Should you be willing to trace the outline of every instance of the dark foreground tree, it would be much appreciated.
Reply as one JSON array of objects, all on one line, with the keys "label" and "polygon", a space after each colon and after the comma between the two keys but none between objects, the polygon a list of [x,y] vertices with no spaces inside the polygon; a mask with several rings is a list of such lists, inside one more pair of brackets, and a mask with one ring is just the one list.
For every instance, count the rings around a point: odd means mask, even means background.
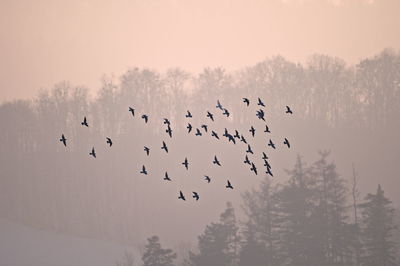
[{"label": "dark foreground tree", "polygon": [[174,265],[172,260],[176,259],[177,255],[170,249],[164,249],[162,248],[160,243],[159,242],[159,237],[157,236],[153,236],[149,238],[148,239],[148,243],[145,247],[145,251],[142,257],[143,262],[143,266],[170,266]]},{"label": "dark foreground tree", "polygon": [[378,186],[376,194],[368,194],[365,198],[365,202],[359,205],[362,210],[363,226],[362,236],[364,247],[364,255],[362,259],[362,265],[371,266],[385,266],[398,265],[395,258],[396,246],[395,242],[392,239],[395,228],[393,219],[394,217],[394,210],[391,205],[391,201],[385,197],[384,192],[379,184]]},{"label": "dark foreground tree", "polygon": [[190,263],[194,266],[224,266],[233,265],[236,260],[236,255],[238,247],[238,241],[236,221],[234,210],[231,204],[227,203],[227,209],[221,214],[219,223],[211,223],[211,225],[207,225],[203,234],[199,236],[199,244],[198,242],[199,253],[197,254],[190,252]]}]

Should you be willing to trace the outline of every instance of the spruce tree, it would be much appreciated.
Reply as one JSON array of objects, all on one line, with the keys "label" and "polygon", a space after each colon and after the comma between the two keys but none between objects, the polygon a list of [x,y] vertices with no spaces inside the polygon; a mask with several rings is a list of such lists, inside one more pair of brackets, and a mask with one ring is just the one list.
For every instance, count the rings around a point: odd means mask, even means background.
[{"label": "spruce tree", "polygon": [[396,265],[396,244],[392,239],[395,228],[393,220],[394,216],[394,210],[389,199],[385,197],[384,192],[379,184],[376,193],[377,194],[368,194],[365,198],[365,202],[359,205],[362,210],[363,225],[362,236],[364,252],[362,259],[362,265],[369,266],[387,266]]},{"label": "spruce tree", "polygon": [[153,236],[149,238],[148,239],[148,243],[145,247],[145,249],[144,253],[142,257],[143,262],[143,266],[173,266],[173,260],[176,259],[177,255],[170,249],[164,249],[162,248],[160,243],[159,242],[159,237],[157,236]]}]

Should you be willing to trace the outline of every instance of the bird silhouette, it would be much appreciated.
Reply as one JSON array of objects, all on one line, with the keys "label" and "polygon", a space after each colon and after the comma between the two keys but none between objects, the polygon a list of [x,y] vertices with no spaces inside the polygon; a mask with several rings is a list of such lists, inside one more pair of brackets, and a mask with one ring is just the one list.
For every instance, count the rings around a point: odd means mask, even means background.
[{"label": "bird silhouette", "polygon": [[223,135],[224,137],[228,137],[229,133],[226,127],[224,130],[224,134]]},{"label": "bird silhouette", "polygon": [[285,138],[283,143],[286,145],[287,145],[288,148],[290,148],[290,144],[287,138]]},{"label": "bird silhouette", "polygon": [[248,143],[248,149],[247,147],[246,153],[249,153],[254,154],[252,150],[250,145]]},{"label": "bird silhouette", "polygon": [[268,125],[265,125],[265,128],[264,132],[267,133],[271,133],[269,129]]},{"label": "bird silhouette", "polygon": [[226,188],[233,189],[233,187],[228,179],[227,182]]},{"label": "bird silhouette", "polygon": [[219,139],[219,138],[218,134],[214,131],[212,131],[211,136],[215,137],[215,138]]},{"label": "bird silhouette", "polygon": [[227,138],[228,136],[228,142],[231,142],[232,140],[233,144],[236,144],[236,140],[234,138],[231,134],[228,134]]},{"label": "bird silhouette", "polygon": [[88,127],[90,126],[88,125],[86,116],[85,115],[83,122],[81,122],[81,125]]},{"label": "bird silhouette", "polygon": [[219,100],[217,100],[217,103],[216,108],[223,110],[223,108]]},{"label": "bird silhouette", "polygon": [[273,175],[271,171],[271,168],[267,168],[267,171],[264,173],[269,174],[272,178],[273,176]]},{"label": "bird silhouette", "polygon": [[187,111],[186,118],[192,118],[192,115],[190,111],[188,109]]},{"label": "bird silhouette", "polygon": [[196,128],[196,132],[195,136],[202,136],[202,134],[198,128]]},{"label": "bird silhouette", "polygon": [[169,119],[165,118],[164,117],[164,122],[163,123],[167,125],[170,125],[170,123]]},{"label": "bird silhouette", "polygon": [[144,165],[143,164],[142,169],[140,172],[142,174],[147,175],[148,174],[146,169]]},{"label": "bird silhouette", "polygon": [[245,164],[249,164],[250,166],[251,163],[247,155],[246,154],[244,162]]},{"label": "bird silhouette", "polygon": [[257,176],[257,169],[254,163],[251,163],[251,167],[252,166],[250,170],[253,171]]},{"label": "bird silhouette", "polygon": [[210,177],[206,175],[204,176],[206,181],[208,182],[206,183],[210,183],[211,181]]},{"label": "bird silhouette", "polygon": [[135,113],[134,114],[135,109],[131,107],[129,107],[129,112],[131,112],[133,117],[134,117]]},{"label": "bird silhouette", "polygon": [[215,155],[214,157],[213,164],[217,164],[218,166],[222,166],[221,165],[219,161]]},{"label": "bird silhouette", "polygon": [[249,106],[250,102],[248,98],[243,98],[243,102],[246,103],[247,106]]},{"label": "bird silhouette", "polygon": [[268,145],[269,146],[270,146],[274,149],[276,149],[275,145],[270,138]]},{"label": "bird silhouette", "polygon": [[256,116],[261,120],[265,121],[265,114],[263,110],[261,109],[256,112]]},{"label": "bird silhouette", "polygon": [[241,135],[241,142],[243,142],[247,144],[247,142],[243,135]]},{"label": "bird silhouette", "polygon": [[258,97],[258,101],[257,105],[265,107],[265,106],[261,99],[259,98]]},{"label": "bird silhouette", "polygon": [[172,137],[172,130],[169,124],[168,125],[166,130],[166,134],[167,132],[171,139]]},{"label": "bird silhouette", "polygon": [[255,130],[253,126],[252,125],[249,131],[250,132],[251,132],[253,138],[255,135]]},{"label": "bird silhouette", "polygon": [[196,199],[197,202],[199,200],[199,196],[197,192],[192,192],[193,194],[193,198]]},{"label": "bird silhouette", "polygon": [[223,115],[226,115],[228,118],[230,115],[229,111],[225,108],[224,107],[223,112],[224,110]]},{"label": "bird silhouette", "polygon": [[186,170],[188,170],[188,161],[186,157],[184,161],[182,164],[185,166]]},{"label": "bird silhouette", "polygon": [[112,140],[108,137],[106,139],[106,143],[110,145],[109,146],[110,148],[113,144]]},{"label": "bird silhouette", "polygon": [[148,115],[145,114],[141,116],[142,120],[143,118],[146,124],[148,121]]},{"label": "bird silhouette", "polygon": [[265,152],[262,152],[263,156],[262,155],[262,159],[266,159],[264,160],[268,159],[268,157]]},{"label": "bird silhouette", "polygon": [[160,148],[163,149],[167,152],[165,153],[168,153],[168,148],[164,140],[163,142],[163,146]]},{"label": "bird silhouette", "polygon": [[239,139],[240,141],[240,135],[237,129],[236,131],[235,129],[235,133],[234,137]]},{"label": "bird silhouette", "polygon": [[144,146],[144,150],[146,153],[148,157],[149,155],[149,153],[150,149],[148,147]]},{"label": "bird silhouette", "polygon": [[178,199],[182,199],[184,202],[186,200],[182,192],[183,191],[180,191],[180,195],[179,195]]},{"label": "bird silhouette", "polygon": [[167,172],[165,172],[165,178],[164,176],[163,180],[170,181],[171,181],[170,177],[169,177]]},{"label": "bird silhouette", "polygon": [[204,132],[208,132],[208,128],[207,125],[204,124],[200,126],[206,131]]},{"label": "bird silhouette", "polygon": [[271,166],[267,160],[268,159],[264,159],[264,166],[266,166],[269,170],[271,167]]},{"label": "bird silhouette", "polygon": [[96,157],[96,153],[94,148],[94,146],[89,154],[90,155],[94,157],[95,159]]},{"label": "bird silhouette", "polygon": [[286,113],[293,114],[293,113],[289,106],[286,106]]},{"label": "bird silhouette", "polygon": [[67,147],[66,143],[66,139],[67,140],[64,135],[65,134],[62,134],[61,139],[59,141],[63,143],[65,147],[66,145]]},{"label": "bird silhouette", "polygon": [[207,112],[207,117],[209,117],[213,122],[214,120],[213,114],[208,111]]},{"label": "bird silhouette", "polygon": [[192,129],[192,126],[189,122],[187,128],[188,129],[188,133],[190,133]]}]

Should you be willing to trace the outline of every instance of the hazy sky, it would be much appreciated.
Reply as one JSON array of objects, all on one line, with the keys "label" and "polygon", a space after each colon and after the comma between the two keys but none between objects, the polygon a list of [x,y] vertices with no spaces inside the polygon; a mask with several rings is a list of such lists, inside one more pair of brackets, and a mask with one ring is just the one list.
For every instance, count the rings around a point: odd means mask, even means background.
[{"label": "hazy sky", "polygon": [[303,62],[311,53],[324,53],[341,57],[350,63],[375,54],[386,47],[400,49],[400,0],[394,0],[162,0],[70,0],[66,1],[52,0],[0,0],[0,100],[31,97],[41,88],[48,88],[59,81],[68,80],[75,85],[84,85],[96,91],[100,85],[99,80],[103,73],[119,76],[131,66],[150,67],[162,71],[169,67],[179,66],[196,73],[206,66],[222,66],[229,70],[253,64],[269,56],[280,54],[290,60]]}]

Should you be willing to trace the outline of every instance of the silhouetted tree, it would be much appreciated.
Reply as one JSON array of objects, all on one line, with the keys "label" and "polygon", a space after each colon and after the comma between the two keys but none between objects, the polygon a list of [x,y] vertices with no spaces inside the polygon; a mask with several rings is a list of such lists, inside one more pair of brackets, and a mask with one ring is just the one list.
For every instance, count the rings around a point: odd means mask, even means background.
[{"label": "silhouetted tree", "polygon": [[148,239],[148,244],[145,246],[145,250],[143,255],[142,256],[143,264],[144,262],[143,266],[170,266],[174,265],[173,262],[175,258],[176,260],[177,255],[170,249],[164,249],[162,248],[160,243],[159,242],[159,237],[157,236],[153,236],[149,238]]},{"label": "silhouetted tree", "polygon": [[389,199],[385,197],[384,192],[379,184],[376,193],[374,194],[369,193],[365,198],[365,202],[359,205],[362,210],[363,226],[362,236],[364,249],[364,253],[362,259],[362,265],[371,266],[383,266],[398,265],[396,261],[396,244],[392,239],[395,227],[393,219],[394,217],[394,210]]}]

